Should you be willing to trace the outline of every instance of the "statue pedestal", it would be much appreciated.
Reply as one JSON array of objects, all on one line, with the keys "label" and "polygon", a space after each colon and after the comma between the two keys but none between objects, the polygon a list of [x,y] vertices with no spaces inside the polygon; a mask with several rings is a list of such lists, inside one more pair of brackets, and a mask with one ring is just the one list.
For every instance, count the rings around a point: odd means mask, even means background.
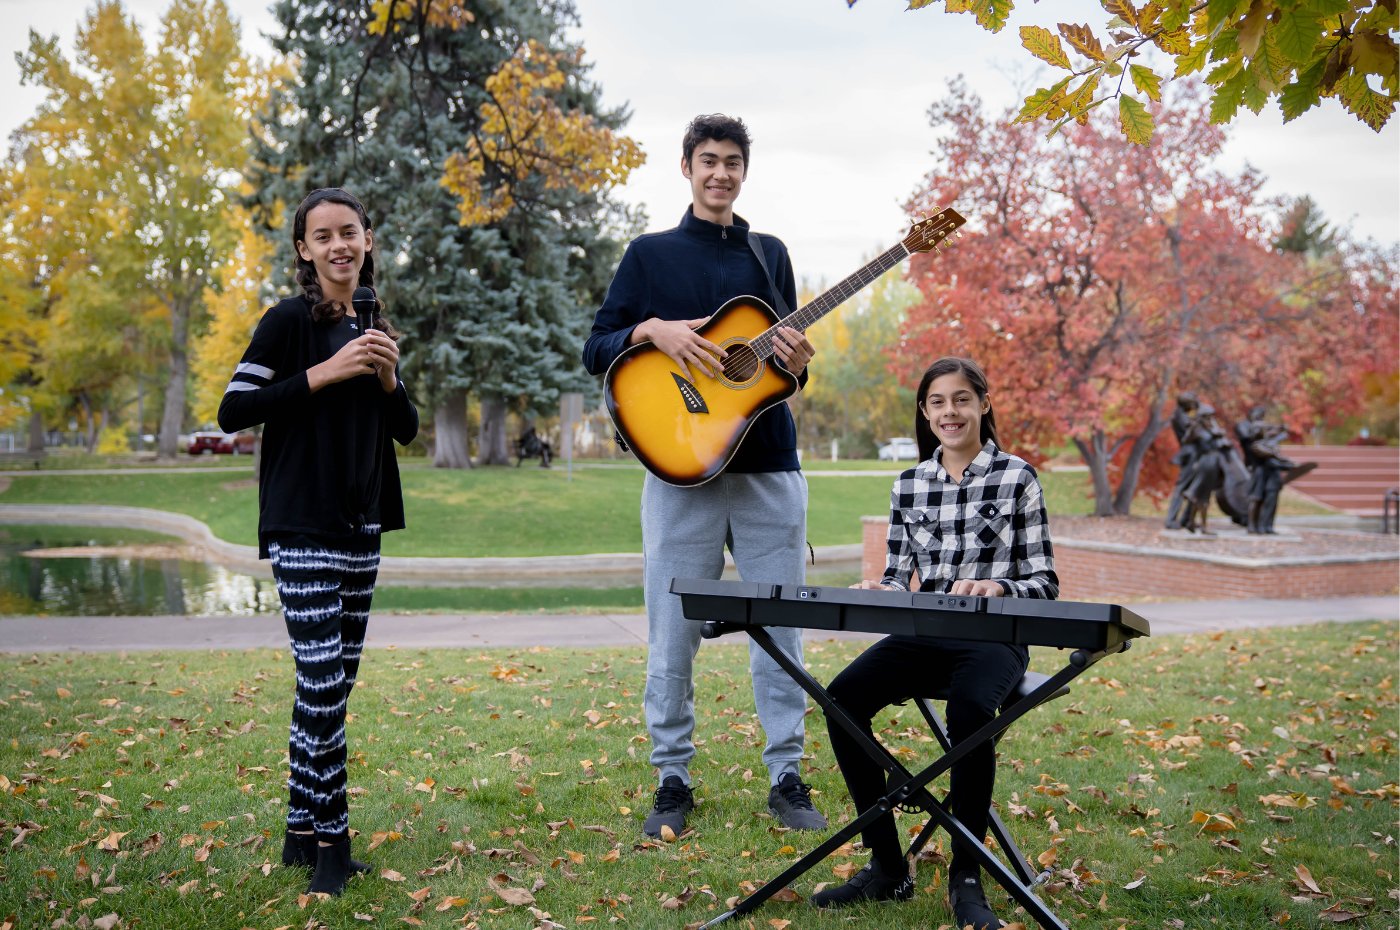
[{"label": "statue pedestal", "polygon": [[1212,529],[1207,533],[1192,532],[1182,529],[1162,529],[1159,534],[1160,539],[1189,542],[1196,541],[1203,542],[1210,541],[1249,544],[1269,542],[1300,543],[1304,542],[1303,537],[1292,531],[1283,531],[1270,534],[1250,534],[1247,530],[1232,523],[1220,529]]}]

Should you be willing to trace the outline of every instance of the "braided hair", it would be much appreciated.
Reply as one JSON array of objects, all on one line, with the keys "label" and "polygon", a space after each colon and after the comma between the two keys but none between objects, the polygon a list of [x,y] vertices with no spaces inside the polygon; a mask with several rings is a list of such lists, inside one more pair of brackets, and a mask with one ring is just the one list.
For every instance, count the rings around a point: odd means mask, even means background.
[{"label": "braided hair", "polygon": [[[349,192],[340,188],[320,188],[310,192],[296,209],[292,234],[295,259],[295,280],[312,306],[311,312],[313,321],[337,323],[344,318],[349,308],[339,301],[325,297],[313,262],[302,257],[296,246],[305,239],[307,218],[310,211],[323,203],[332,203],[346,206],[354,210],[365,231],[373,229],[363,204]],[[384,332],[395,339],[399,334],[383,315],[384,304],[376,299],[376,308],[367,324]],[[374,288],[374,257],[372,252],[366,252],[359,273],[357,286]]]}]

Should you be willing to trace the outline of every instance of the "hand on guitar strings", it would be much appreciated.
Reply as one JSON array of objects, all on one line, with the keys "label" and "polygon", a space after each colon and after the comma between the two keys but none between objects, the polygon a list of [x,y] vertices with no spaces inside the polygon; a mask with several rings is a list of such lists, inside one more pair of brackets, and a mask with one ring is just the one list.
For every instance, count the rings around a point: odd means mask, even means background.
[{"label": "hand on guitar strings", "polygon": [[655,318],[647,319],[633,330],[632,341],[650,340],[656,347],[678,365],[688,380],[694,381],[691,365],[707,377],[716,378],[721,372],[725,350],[696,332],[710,317],[684,321],[668,321]]},{"label": "hand on guitar strings", "polygon": [[802,331],[789,327],[781,326],[776,329],[773,341],[773,349],[785,369],[794,376],[800,376],[815,354],[815,348]]}]

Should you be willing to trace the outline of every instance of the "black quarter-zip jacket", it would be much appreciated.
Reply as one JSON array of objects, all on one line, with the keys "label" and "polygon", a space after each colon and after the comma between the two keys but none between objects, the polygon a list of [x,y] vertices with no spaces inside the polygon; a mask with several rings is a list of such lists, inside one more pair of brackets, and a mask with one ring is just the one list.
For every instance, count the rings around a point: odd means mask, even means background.
[{"label": "black quarter-zip jacket", "polygon": [[378,524],[382,532],[405,526],[402,493],[393,441],[405,446],[418,434],[418,414],[401,380],[394,391],[386,394],[375,374],[365,374],[310,392],[307,371],[332,357],[353,333],[336,332],[347,323],[312,322],[310,304],[302,295],[283,300],[264,313],[221,401],[217,422],[226,433],[264,424],[259,475],[259,557],[267,557],[267,539],[279,533],[300,533],[332,539],[346,538],[359,527]]},{"label": "black quarter-zip jacket", "polygon": [[[646,319],[689,320],[710,316],[732,298],[746,295],[761,298],[781,316],[783,312],[747,238],[757,236],[774,281],[781,290],[789,311],[796,308],[795,280],[786,247],[778,238],[750,231],[749,224],[736,214],[733,225],[724,226],[697,218],[689,207],[676,228],[640,236],[628,245],[583,349],[583,361],[590,374],[602,375],[627,346],[632,330]],[[799,470],[795,428],[789,406],[782,402],[759,415],[725,470],[736,474]],[[809,374],[804,370],[798,381],[805,387]]]}]

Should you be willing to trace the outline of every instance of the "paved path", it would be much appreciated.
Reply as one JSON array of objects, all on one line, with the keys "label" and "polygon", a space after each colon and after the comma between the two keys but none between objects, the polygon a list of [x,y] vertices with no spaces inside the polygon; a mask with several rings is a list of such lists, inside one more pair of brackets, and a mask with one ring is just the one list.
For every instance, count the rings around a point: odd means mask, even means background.
[{"label": "paved path", "polygon": [[[241,617],[0,617],[0,653],[282,648],[288,643],[280,614]],[[553,615],[495,614],[443,614],[435,615],[376,615],[369,627],[368,648],[471,648],[645,646],[647,630],[644,614]],[[1393,597],[1340,597],[1316,600],[1240,600],[1184,601],[1132,604],[1131,608],[1150,621],[1154,635],[1308,624],[1329,621],[1381,620],[1400,623],[1400,601]],[[863,635],[807,632],[808,637],[872,639]]]}]

